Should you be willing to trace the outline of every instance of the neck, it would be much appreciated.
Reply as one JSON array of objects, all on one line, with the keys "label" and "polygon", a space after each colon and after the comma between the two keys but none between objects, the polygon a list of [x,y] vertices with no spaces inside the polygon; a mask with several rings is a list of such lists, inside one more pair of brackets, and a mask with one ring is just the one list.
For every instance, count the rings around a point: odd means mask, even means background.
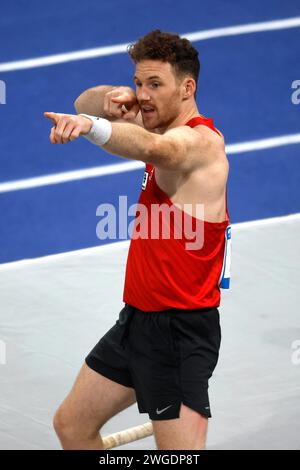
[{"label": "neck", "polygon": [[186,109],[183,109],[182,111],[167,127],[163,128],[159,128],[159,133],[162,134],[171,129],[177,127],[184,125],[190,120],[195,117],[201,115],[198,110],[196,103],[194,102],[193,104]]}]

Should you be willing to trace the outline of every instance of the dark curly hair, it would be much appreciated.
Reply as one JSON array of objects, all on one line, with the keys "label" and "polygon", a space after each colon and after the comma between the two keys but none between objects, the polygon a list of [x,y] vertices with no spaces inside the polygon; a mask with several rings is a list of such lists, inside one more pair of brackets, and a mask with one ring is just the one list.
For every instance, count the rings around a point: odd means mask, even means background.
[{"label": "dark curly hair", "polygon": [[157,60],[170,63],[174,68],[177,75],[180,78],[185,75],[191,75],[195,80],[197,85],[200,69],[200,64],[198,56],[198,52],[186,38],[181,38],[178,34],[168,33],[157,29],[150,32],[141,38],[134,44],[128,45],[128,52],[135,64],[143,60]]}]

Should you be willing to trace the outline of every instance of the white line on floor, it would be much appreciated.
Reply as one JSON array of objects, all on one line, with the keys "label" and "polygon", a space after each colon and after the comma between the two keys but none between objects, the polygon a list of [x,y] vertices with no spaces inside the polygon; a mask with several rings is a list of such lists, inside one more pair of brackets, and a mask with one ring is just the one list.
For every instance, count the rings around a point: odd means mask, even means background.
[{"label": "white line on floor", "polygon": [[[12,262],[0,264],[0,271],[3,271],[12,269],[21,268],[32,265],[48,264],[49,262],[58,261],[64,259],[76,257],[83,254],[89,256],[93,256],[101,252],[111,252],[111,251],[128,249],[129,245],[129,240],[125,240],[120,242],[109,243],[105,245],[77,250],[68,252],[45,256],[37,258],[20,260]],[[240,223],[232,224],[232,231],[238,231],[255,227],[264,226],[274,224],[282,224],[300,220],[300,213],[290,215],[256,220]]]},{"label": "white line on floor", "polygon": [[[127,51],[128,43],[122,43],[122,44],[100,47],[76,51],[51,55],[28,59],[8,62],[4,63],[0,63],[0,72],[6,72],[54,65],[78,60],[91,59],[103,56],[109,56],[115,54],[124,53]],[[300,17],[294,17],[278,20],[263,22],[252,23],[212,29],[183,34],[180,36],[185,37],[194,42],[216,38],[245,34],[285,29],[300,27]]]},{"label": "white line on floor", "polygon": [[[51,185],[64,183],[103,176],[132,171],[144,168],[145,164],[139,161],[130,161],[125,163],[106,165],[84,169],[52,174],[41,176],[0,183],[0,193],[4,193],[13,191],[22,190]],[[232,154],[236,154],[258,150],[266,149],[300,143],[300,134],[294,134],[292,135],[286,135],[240,143],[230,144],[226,146],[226,152],[228,155]]]}]

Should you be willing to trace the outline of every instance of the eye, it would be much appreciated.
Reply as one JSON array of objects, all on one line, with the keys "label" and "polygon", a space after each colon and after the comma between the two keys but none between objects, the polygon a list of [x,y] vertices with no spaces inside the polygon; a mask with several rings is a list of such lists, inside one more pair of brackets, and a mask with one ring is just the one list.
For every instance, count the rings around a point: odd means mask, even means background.
[{"label": "eye", "polygon": [[153,88],[158,88],[160,85],[161,84],[157,82],[153,82],[150,86]]}]

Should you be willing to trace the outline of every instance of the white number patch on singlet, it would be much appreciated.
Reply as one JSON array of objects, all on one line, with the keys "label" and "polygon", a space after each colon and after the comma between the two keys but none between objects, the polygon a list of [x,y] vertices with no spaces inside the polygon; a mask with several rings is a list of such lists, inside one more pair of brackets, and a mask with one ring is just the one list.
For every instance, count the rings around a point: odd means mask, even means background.
[{"label": "white number patch on singlet", "polygon": [[147,171],[145,171],[143,177],[142,186],[142,190],[145,190],[147,185],[149,174]]},{"label": "white number patch on singlet", "polygon": [[220,288],[225,289],[229,289],[230,287],[230,279],[231,257],[231,227],[230,225],[226,228],[225,235],[225,247],[223,263],[221,274],[219,281],[219,284]]}]

